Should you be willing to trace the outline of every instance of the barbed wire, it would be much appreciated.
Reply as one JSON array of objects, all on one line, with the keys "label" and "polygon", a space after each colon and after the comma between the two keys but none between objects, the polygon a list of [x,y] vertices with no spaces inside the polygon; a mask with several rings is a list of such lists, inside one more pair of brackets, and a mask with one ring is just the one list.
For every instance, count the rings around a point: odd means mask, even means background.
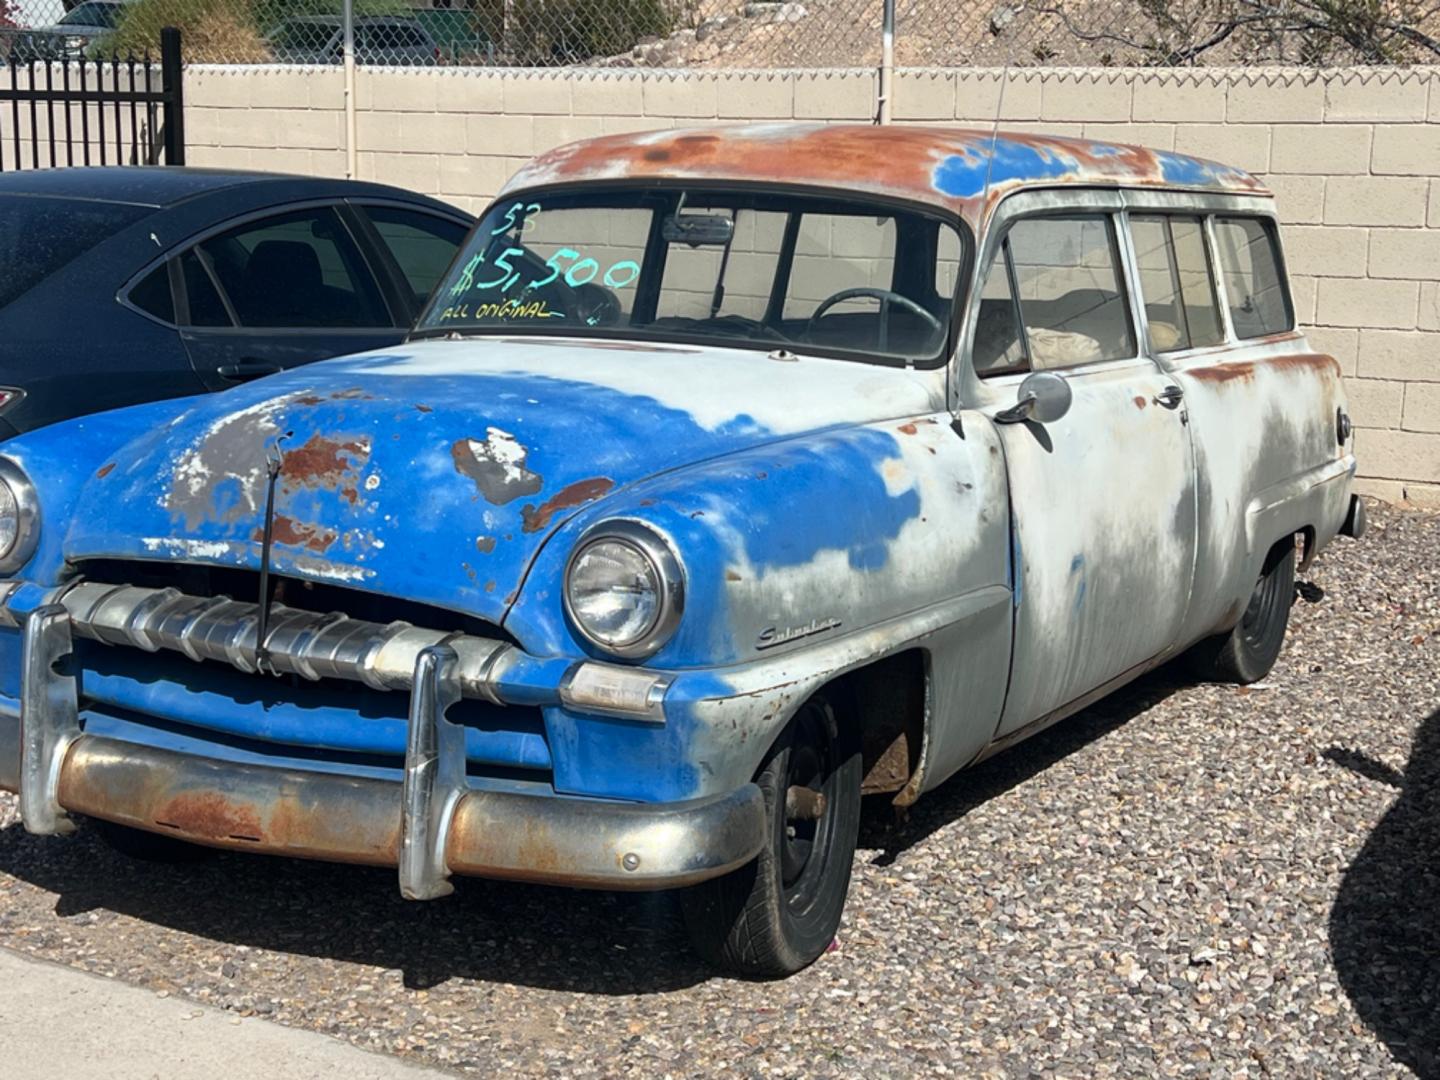
[{"label": "barbed wire", "polygon": [[[1410,65],[1440,63],[1440,0],[897,0],[895,62],[898,67],[1138,67]],[[883,0],[355,0],[354,49],[360,65],[689,69],[825,69],[875,67],[880,63]],[[156,49],[161,26],[180,26],[188,63],[329,65],[341,61],[341,0],[0,0],[0,60],[58,60]]]}]

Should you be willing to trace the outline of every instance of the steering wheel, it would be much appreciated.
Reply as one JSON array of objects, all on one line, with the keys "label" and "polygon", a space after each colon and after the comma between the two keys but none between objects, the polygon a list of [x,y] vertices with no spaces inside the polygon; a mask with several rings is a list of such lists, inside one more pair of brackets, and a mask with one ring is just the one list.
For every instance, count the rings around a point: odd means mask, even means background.
[{"label": "steering wheel", "polygon": [[885,350],[888,344],[888,309],[890,305],[897,304],[915,313],[931,326],[933,331],[943,336],[944,327],[940,320],[920,304],[908,297],[888,289],[865,287],[858,287],[839,291],[820,303],[808,321],[806,327],[806,339],[812,338],[816,323],[830,308],[847,300],[863,297],[875,299],[881,302],[881,319],[878,348]]}]

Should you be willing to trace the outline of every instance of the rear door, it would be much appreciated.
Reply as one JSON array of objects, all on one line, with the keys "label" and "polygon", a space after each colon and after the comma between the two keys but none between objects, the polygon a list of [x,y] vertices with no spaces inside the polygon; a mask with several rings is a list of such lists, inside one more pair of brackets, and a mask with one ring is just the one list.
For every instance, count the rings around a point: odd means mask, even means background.
[{"label": "rear door", "polygon": [[179,258],[181,334],[198,375],[213,390],[319,360],[399,343],[408,329],[411,313],[388,302],[375,271],[334,205],[314,205],[270,212],[214,234],[187,249]]},{"label": "rear door", "polygon": [[995,419],[1015,402],[1019,385],[1030,371],[1054,371],[1065,378],[1074,396],[1068,413],[1054,422],[997,423],[1011,490],[1015,641],[1009,691],[996,737],[1014,739],[1159,657],[1176,642],[1184,620],[1193,576],[1196,503],[1193,459],[1186,413],[1170,377],[1141,352],[1122,234],[1108,195],[1081,195],[1087,207],[1015,219],[993,250],[982,282],[972,355],[984,412]]}]

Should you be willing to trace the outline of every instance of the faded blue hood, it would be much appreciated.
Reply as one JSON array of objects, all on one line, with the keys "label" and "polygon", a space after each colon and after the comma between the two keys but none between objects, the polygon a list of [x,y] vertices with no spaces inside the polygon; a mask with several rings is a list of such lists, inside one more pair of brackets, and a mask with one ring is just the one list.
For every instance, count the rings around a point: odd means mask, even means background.
[{"label": "faded blue hood", "polygon": [[80,497],[64,545],[65,558],[123,557],[259,567],[265,505],[267,448],[278,441],[284,460],[276,486],[273,566],[279,574],[355,585],[500,621],[547,535],[579,509],[642,477],[808,431],[934,411],[939,384],[924,374],[829,360],[776,361],[752,352],[494,339],[425,343],[313,365],[223,394],[196,400],[169,424],[139,437],[100,466]]}]

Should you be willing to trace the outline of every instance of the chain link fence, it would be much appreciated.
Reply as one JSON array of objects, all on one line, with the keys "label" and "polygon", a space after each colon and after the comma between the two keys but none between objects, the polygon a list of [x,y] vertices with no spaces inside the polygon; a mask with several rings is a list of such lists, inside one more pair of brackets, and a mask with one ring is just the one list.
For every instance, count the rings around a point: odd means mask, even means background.
[{"label": "chain link fence", "polygon": [[[898,67],[1322,65],[1440,63],[1440,0],[963,0],[896,0],[894,62]],[[885,0],[354,0],[354,51],[360,65],[782,69],[872,68],[880,64]],[[342,0],[0,0],[0,60],[63,59],[156,49],[163,25],[183,29],[188,63],[339,64],[343,41]]]}]

